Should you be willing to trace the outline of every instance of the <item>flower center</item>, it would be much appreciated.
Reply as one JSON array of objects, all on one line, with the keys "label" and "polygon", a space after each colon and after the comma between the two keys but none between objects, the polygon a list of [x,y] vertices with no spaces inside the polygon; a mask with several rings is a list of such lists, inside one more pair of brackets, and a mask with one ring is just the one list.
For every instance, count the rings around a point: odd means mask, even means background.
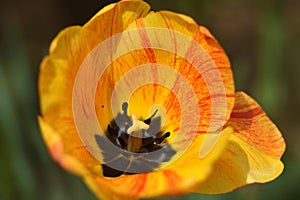
[{"label": "flower center", "polygon": [[[121,155],[117,155],[113,158],[111,153],[105,153],[111,150],[101,148],[101,136],[96,137],[98,145],[102,150],[105,164],[102,163],[103,175],[107,177],[116,177],[125,174],[136,174],[130,171],[130,165],[135,164],[135,168],[142,168],[146,166],[151,168],[144,171],[152,171],[159,167],[160,163],[169,161],[176,152],[164,140],[170,136],[170,132],[165,133],[161,132],[161,118],[156,115],[158,111],[157,109],[148,119],[142,120],[137,119],[135,113],[129,118],[128,111],[128,103],[124,102],[122,105],[123,112],[118,114],[108,125],[105,133],[108,140],[124,151],[122,151]],[[122,171],[112,168],[113,162],[118,162],[124,164],[128,163],[128,167]],[[151,158],[150,152],[158,151],[156,150],[161,150],[158,156],[152,156]],[[150,153],[145,155],[141,153]],[[127,153],[132,152],[131,155]]]}]

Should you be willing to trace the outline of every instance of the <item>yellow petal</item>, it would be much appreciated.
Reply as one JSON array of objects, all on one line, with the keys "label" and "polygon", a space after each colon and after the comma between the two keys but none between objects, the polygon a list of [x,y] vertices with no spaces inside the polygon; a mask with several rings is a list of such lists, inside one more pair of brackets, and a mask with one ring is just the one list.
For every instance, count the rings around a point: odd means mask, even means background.
[{"label": "yellow petal", "polygon": [[150,6],[146,3],[142,1],[136,0],[132,0],[130,1],[121,1],[115,4],[110,5],[105,7],[104,10],[99,11],[92,19],[83,26],[82,35],[80,36],[84,37],[86,43],[90,45],[91,49],[95,48],[98,44],[111,36],[121,32],[131,23],[138,18],[145,16],[149,12]]},{"label": "yellow petal", "polygon": [[57,131],[54,130],[50,125],[45,122],[43,118],[39,117],[38,118],[38,119],[43,138],[48,148],[49,152],[53,159],[61,165],[64,169],[80,176],[83,176],[89,173],[87,169],[80,161],[69,155],[64,153],[64,148],[62,139]]},{"label": "yellow petal", "polygon": [[205,181],[209,176],[213,169],[213,165],[219,158],[226,147],[228,143],[228,138],[232,135],[233,131],[232,128],[228,127],[218,134],[219,138],[214,146],[211,150],[206,156],[201,158],[199,154],[204,141],[212,135],[208,134],[204,134],[197,136],[186,153],[173,163],[169,168],[180,177],[182,177],[178,184],[186,184],[190,182],[194,184],[189,184],[189,187],[184,188],[184,191],[189,191],[196,186],[201,183]]},{"label": "yellow petal", "polygon": [[[71,63],[76,63],[78,59],[74,56],[74,60],[68,61],[67,57],[72,57],[76,52],[78,40],[78,35],[81,27],[77,26],[67,28],[60,33],[52,43],[50,49],[51,55],[44,58],[41,64],[40,72],[39,77],[39,93],[41,112],[45,117],[48,122],[55,123],[58,116],[66,116],[71,117],[72,115],[71,101],[72,95],[72,89],[76,73],[76,72]],[[59,46],[59,48],[55,47]]]},{"label": "yellow petal", "polygon": [[[39,90],[42,114],[45,114],[48,121],[55,124],[55,119],[59,116],[65,116],[65,111],[68,112],[68,117],[71,112],[71,108],[72,90],[77,71],[84,59],[97,44],[111,36],[122,31],[138,17],[144,16],[149,11],[149,5],[142,1],[124,1],[110,5],[100,11],[87,23],[83,27],[77,26],[67,28],[59,33],[57,37],[52,41],[50,48],[50,55],[44,59],[41,65],[41,69],[39,79]],[[54,109],[59,112],[51,113]]]},{"label": "yellow petal", "polygon": [[236,95],[236,100],[234,108],[232,112],[231,117],[226,126],[234,128],[234,133],[229,140],[229,144],[219,160],[215,163],[213,172],[207,179],[207,181],[199,185],[195,191],[202,193],[225,193],[244,185],[256,182],[260,182],[261,183],[270,181],[279,176],[282,172],[284,167],[280,159],[285,149],[285,143],[280,132],[267,116],[257,103],[243,92],[238,92]]},{"label": "yellow petal", "polygon": [[234,127],[236,131],[235,136],[241,140],[256,148],[260,151],[269,156],[273,158],[279,159],[282,155],[285,150],[285,143],[280,132],[276,126],[268,117],[264,112],[260,106],[250,97],[246,94],[242,92],[237,92],[236,95],[235,106],[232,112],[231,117],[227,125]]},{"label": "yellow petal", "polygon": [[[72,107],[72,95],[74,83],[79,67],[85,58],[96,45],[113,34],[120,32],[129,24],[137,18],[144,15],[149,11],[149,5],[141,1],[123,1],[106,7],[102,10],[83,27],[77,26],[70,27],[63,30],[58,35],[53,41],[50,47],[50,55],[45,57],[41,65],[39,80],[39,91],[41,114],[46,123],[52,126],[61,137],[63,151],[71,152],[72,155],[79,159],[87,159],[85,163],[91,170],[97,162],[92,157],[81,142],[74,123]],[[101,121],[105,122],[105,127],[111,119],[109,115],[102,115]],[[98,37],[94,34],[102,35]],[[108,31],[104,31],[103,27]]]},{"label": "yellow petal", "polygon": [[[119,195],[110,189],[110,185],[103,185],[98,183],[97,179],[99,179],[99,174],[102,174],[101,167],[98,176],[94,171],[87,169],[86,165],[90,162],[83,157],[77,156],[81,159],[76,158],[72,153],[64,151],[64,142],[61,137],[59,133],[53,129],[50,125],[46,123],[44,119],[38,116],[38,119],[43,138],[48,148],[50,154],[55,161],[62,167],[66,170],[79,176],[82,177],[84,181],[87,185],[98,197],[102,199],[127,200],[132,200],[139,199],[136,197],[129,197],[126,195]],[[86,156],[82,154],[81,156]],[[96,162],[99,164],[97,160]]]},{"label": "yellow petal", "polygon": [[[212,88],[208,88],[207,84],[203,78],[204,74],[199,73],[195,67],[188,62],[185,57],[183,59],[179,56],[173,53],[161,50],[145,48],[144,53],[140,52],[142,59],[147,61],[157,63],[168,66],[174,69],[186,79],[186,80],[191,86],[196,94],[199,104],[201,119],[199,133],[206,133],[212,117],[212,99],[218,101],[218,98],[224,98],[226,102],[226,106],[224,106],[225,117],[220,117],[219,119],[225,123],[229,118],[231,109],[232,109],[234,102],[234,87],[231,68],[229,61],[225,53],[219,44],[211,35],[208,30],[203,27],[197,25],[181,15],[172,12],[164,11],[156,13],[154,12],[149,13],[146,17],[137,19],[135,22],[128,26],[127,30],[133,30],[137,28],[163,28],[176,31],[184,34],[198,43],[205,51],[217,68],[206,70],[208,71],[215,71],[220,74],[220,82],[225,90],[225,94],[221,94],[217,91],[220,87],[214,91],[210,90]],[[142,38],[142,41],[146,43],[155,40],[146,32],[141,31],[140,37]],[[125,58],[134,62],[138,58],[136,54],[132,54],[132,58]],[[165,74],[165,79],[173,79],[169,74]],[[217,116],[213,116],[213,120],[218,120]],[[203,62],[205,62],[205,56],[202,56]],[[156,86],[151,89],[153,90],[157,90]],[[179,49],[182,47],[178,46],[174,49]],[[143,94],[141,92],[141,98],[135,98],[137,99],[141,99]],[[160,39],[165,36],[160,35]],[[165,39],[170,41],[170,37]],[[194,55],[192,51],[189,54]],[[134,104],[138,104],[138,102],[134,102]]]},{"label": "yellow petal", "polygon": [[[109,116],[111,112],[106,109],[102,109],[109,106],[112,91],[116,85],[124,76],[128,77],[127,73],[132,71],[134,67],[149,63],[155,63],[170,67],[177,71],[191,86],[196,94],[199,106],[201,118],[200,125],[198,133],[206,133],[211,124],[217,124],[211,120],[219,121],[223,124],[228,120],[234,101],[234,87],[230,65],[228,58],[220,46],[206,28],[198,26],[186,17],[170,12],[165,11],[156,13],[153,12],[142,18],[136,20],[128,26],[127,31],[150,27],[164,28],[180,32],[193,39],[204,49],[211,59],[212,63],[216,64],[216,68],[208,70],[215,71],[220,74],[221,78],[219,82],[222,87],[216,87],[215,91],[210,90],[202,76],[185,58],[163,50],[146,48],[142,50],[133,51],[115,60],[99,82],[96,99],[96,108],[99,118],[102,128],[108,123],[100,117],[102,116]],[[135,106],[129,106],[131,113],[137,113],[139,117],[144,118],[149,116],[148,110],[152,106],[156,104],[166,105],[167,116],[172,118],[175,121],[179,121],[180,113],[178,104],[170,109],[170,105],[175,105],[171,103],[176,101],[173,93],[165,88],[161,87],[157,84],[153,84],[141,87],[131,96],[130,104]],[[152,80],[163,79],[173,83],[173,89],[178,89],[181,85],[175,82],[178,77],[169,73],[158,73],[158,67],[152,67],[150,72],[146,73],[138,73],[126,80],[123,90],[118,92],[118,98],[127,95],[121,93],[125,91],[130,94],[132,83],[140,83],[142,79],[147,80]],[[221,99],[225,99],[225,105],[220,109],[214,109],[219,111],[213,115],[213,107],[212,102],[218,102]],[[147,34],[142,33],[139,37],[146,43],[152,38],[147,38]],[[217,91],[224,86],[225,94]],[[179,127],[170,126],[171,129],[175,130]],[[167,121],[166,126],[172,124]],[[138,39],[135,34],[132,38]],[[167,42],[171,38],[166,38]],[[193,55],[192,50],[189,55]],[[118,102],[121,106],[122,101]],[[205,56],[202,61],[205,62]],[[130,85],[127,88],[126,84]]]},{"label": "yellow petal", "polygon": [[185,154],[180,157],[175,162],[163,169],[148,173],[137,174],[128,176],[122,176],[114,178],[105,178],[95,177],[96,182],[104,188],[109,188],[112,192],[121,196],[142,197],[148,197],[168,195],[176,195],[188,193],[191,187],[193,187],[204,181],[211,172],[213,163],[219,158],[227,144],[228,138],[232,133],[232,128],[227,128],[220,134],[220,138],[211,152],[204,158],[200,159],[199,156],[199,151],[202,143],[206,136],[207,135],[198,135],[192,145],[188,149]]}]

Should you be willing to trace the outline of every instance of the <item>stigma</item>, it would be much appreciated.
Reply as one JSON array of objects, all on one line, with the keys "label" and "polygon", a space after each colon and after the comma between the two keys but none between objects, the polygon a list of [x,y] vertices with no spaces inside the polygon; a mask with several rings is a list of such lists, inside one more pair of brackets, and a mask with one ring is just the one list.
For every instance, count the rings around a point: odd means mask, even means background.
[{"label": "stigma", "polygon": [[127,133],[130,134],[134,133],[135,132],[141,132],[143,130],[148,130],[150,126],[143,121],[137,120],[137,118],[135,114],[132,115],[132,120],[133,124],[132,126],[128,128]]},{"label": "stigma", "polygon": [[142,145],[143,130],[148,130],[150,126],[143,121],[137,120],[137,118],[135,114],[133,114],[132,117],[132,126],[127,129],[127,133],[129,134],[128,142],[128,146],[127,150],[131,152],[138,152]]}]

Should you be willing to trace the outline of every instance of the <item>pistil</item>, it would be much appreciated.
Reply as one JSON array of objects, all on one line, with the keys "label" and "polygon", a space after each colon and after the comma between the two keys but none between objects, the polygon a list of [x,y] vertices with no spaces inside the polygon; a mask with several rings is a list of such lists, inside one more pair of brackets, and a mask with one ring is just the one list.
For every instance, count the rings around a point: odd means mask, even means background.
[{"label": "pistil", "polygon": [[128,143],[128,148],[127,150],[131,152],[138,152],[142,146],[143,130],[148,130],[150,126],[144,122],[139,120],[137,120],[137,118],[135,114],[133,114],[132,117],[132,126],[128,128],[127,133],[129,134]]}]

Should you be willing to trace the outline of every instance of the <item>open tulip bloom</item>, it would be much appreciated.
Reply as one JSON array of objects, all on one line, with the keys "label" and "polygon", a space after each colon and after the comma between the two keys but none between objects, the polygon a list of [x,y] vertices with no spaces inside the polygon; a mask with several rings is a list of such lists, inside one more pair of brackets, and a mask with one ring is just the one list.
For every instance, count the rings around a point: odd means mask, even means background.
[{"label": "open tulip bloom", "polygon": [[217,41],[205,27],[197,25],[195,21],[188,16],[168,11],[151,12],[148,4],[140,0],[124,0],[105,7],[83,26],[72,26],[61,31],[51,44],[49,55],[42,60],[39,78],[39,91],[41,114],[38,119],[44,140],[53,159],[66,170],[80,176],[97,197],[104,199],[138,199],[142,197],[173,196],[192,192],[208,194],[226,193],[245,185],[257,182],[262,183],[273,180],[281,174],[284,166],[280,159],[285,150],[285,143],[280,132],[255,101],[244,92],[235,92],[232,72],[229,60],[224,51]]}]

